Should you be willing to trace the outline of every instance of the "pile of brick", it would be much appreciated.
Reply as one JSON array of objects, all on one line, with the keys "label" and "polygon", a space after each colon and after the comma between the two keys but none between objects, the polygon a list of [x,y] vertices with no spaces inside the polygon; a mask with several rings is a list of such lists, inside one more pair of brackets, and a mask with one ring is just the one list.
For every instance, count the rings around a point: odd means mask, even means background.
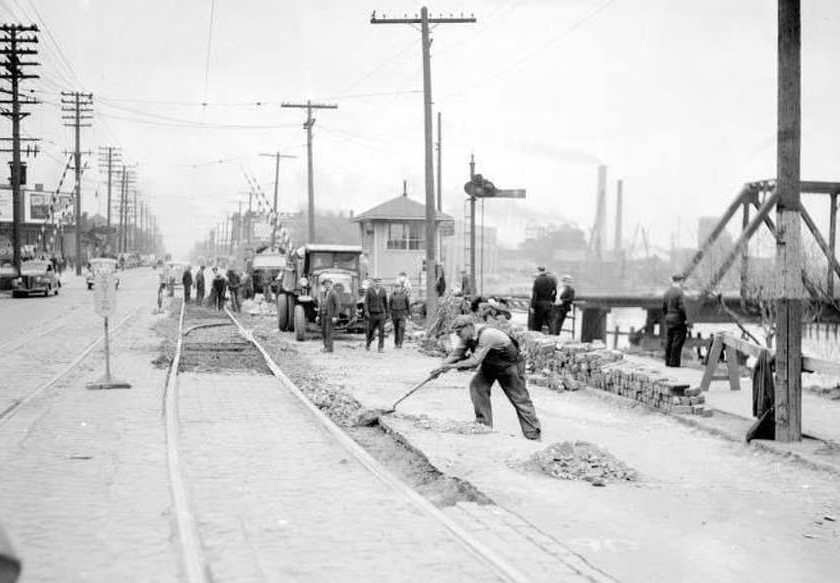
[{"label": "pile of brick", "polygon": [[656,409],[678,413],[711,416],[711,410],[705,407],[705,399],[698,388],[692,388],[662,374],[657,370],[627,362],[620,351],[607,349],[602,342],[586,343],[560,343],[556,337],[548,336],[541,333],[514,328],[508,332],[518,341],[526,359],[527,381],[532,385],[548,387],[553,390],[578,390],[586,386],[626,397]]}]

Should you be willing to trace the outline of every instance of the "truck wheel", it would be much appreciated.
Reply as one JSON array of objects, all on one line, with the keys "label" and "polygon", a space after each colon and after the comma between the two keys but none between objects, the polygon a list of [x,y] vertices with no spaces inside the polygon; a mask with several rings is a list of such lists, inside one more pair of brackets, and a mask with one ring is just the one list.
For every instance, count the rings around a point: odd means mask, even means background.
[{"label": "truck wheel", "polygon": [[287,295],[280,293],[277,297],[276,303],[278,328],[281,331],[287,331],[289,327],[289,312],[290,314],[288,303],[289,300]]},{"label": "truck wheel", "polygon": [[306,316],[304,306],[299,304],[294,307],[294,325],[295,339],[298,341],[305,341]]}]

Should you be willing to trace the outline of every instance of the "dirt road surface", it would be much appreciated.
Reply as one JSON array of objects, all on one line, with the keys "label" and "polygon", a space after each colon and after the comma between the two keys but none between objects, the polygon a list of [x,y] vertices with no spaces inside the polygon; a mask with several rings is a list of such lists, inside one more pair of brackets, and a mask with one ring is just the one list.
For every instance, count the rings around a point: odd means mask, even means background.
[{"label": "dirt road surface", "polygon": [[[466,386],[471,374],[454,372],[431,383],[400,405],[396,413],[382,418],[382,426],[428,458],[439,471],[467,482],[502,508],[522,518],[552,540],[621,581],[833,581],[840,570],[840,480],[836,474],[810,469],[789,459],[686,426],[665,415],[588,390],[560,393],[534,386],[530,389],[543,425],[543,443],[532,443],[522,438],[513,410],[497,387],[493,393],[495,429],[491,433],[462,431],[474,420]],[[366,352],[361,337],[340,336],[334,354],[324,354],[317,336],[300,344],[289,334],[276,331],[270,318],[245,315],[242,322],[272,348],[279,364],[297,382],[320,391],[348,393],[366,407],[387,407],[434,368],[438,361],[418,352],[412,343],[398,351],[388,342],[384,353]],[[610,482],[600,489],[585,481],[560,480],[522,468],[524,460],[553,443],[582,440],[599,446],[639,473],[636,482]]]}]

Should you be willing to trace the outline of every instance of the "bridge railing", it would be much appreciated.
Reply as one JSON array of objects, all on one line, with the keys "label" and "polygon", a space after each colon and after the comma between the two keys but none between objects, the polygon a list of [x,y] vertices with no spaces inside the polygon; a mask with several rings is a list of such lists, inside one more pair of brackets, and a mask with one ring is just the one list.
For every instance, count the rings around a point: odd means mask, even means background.
[{"label": "bridge railing", "polygon": [[[772,350],[740,339],[727,332],[717,332],[714,337],[705,370],[700,385],[701,390],[706,391],[708,390],[721,355],[725,353],[729,381],[731,390],[740,390],[740,372],[738,366],[738,353],[758,358],[764,352],[773,354]],[[840,376],[840,362],[836,362],[802,355],[802,371],[809,373],[820,373],[832,376]]]}]

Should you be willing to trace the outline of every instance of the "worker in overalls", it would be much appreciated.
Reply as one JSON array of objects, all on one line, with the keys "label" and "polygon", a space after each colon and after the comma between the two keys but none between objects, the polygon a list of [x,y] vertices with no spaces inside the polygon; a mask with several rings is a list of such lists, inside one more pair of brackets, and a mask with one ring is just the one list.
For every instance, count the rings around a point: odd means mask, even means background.
[{"label": "worker in overalls", "polygon": [[441,366],[434,370],[431,374],[438,374],[453,369],[478,369],[470,382],[469,389],[476,416],[476,422],[492,427],[491,388],[496,380],[515,409],[523,434],[527,439],[536,440],[541,439],[541,427],[533,403],[527,390],[524,374],[524,359],[521,354],[517,342],[505,332],[496,328],[475,323],[473,318],[467,315],[459,315],[453,322],[451,329],[458,337],[458,342],[454,350]]}]

